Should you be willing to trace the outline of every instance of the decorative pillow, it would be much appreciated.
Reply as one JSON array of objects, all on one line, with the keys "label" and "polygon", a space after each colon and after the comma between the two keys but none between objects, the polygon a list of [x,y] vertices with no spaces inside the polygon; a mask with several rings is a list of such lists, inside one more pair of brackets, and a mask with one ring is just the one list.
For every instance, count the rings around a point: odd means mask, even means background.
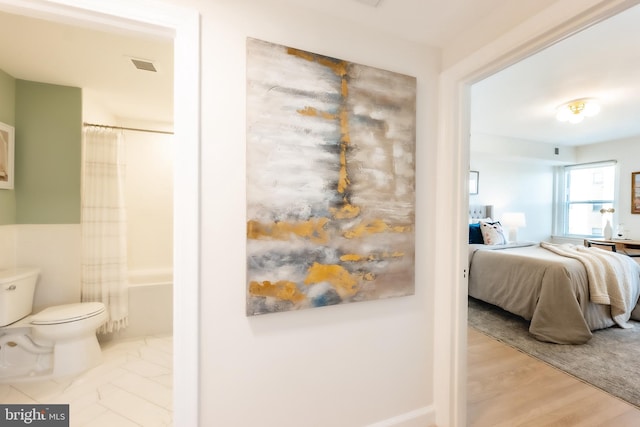
[{"label": "decorative pillow", "polygon": [[472,223],[474,224],[469,224],[469,244],[484,244],[484,242],[480,226],[480,223]]},{"label": "decorative pillow", "polygon": [[470,224],[472,224],[482,222],[491,222],[493,221],[491,217],[487,217],[485,218],[470,218],[469,223]]},{"label": "decorative pillow", "polygon": [[482,221],[480,223],[480,227],[484,243],[484,244],[489,245],[499,245],[507,243],[502,227],[499,221],[493,222],[488,222]]}]

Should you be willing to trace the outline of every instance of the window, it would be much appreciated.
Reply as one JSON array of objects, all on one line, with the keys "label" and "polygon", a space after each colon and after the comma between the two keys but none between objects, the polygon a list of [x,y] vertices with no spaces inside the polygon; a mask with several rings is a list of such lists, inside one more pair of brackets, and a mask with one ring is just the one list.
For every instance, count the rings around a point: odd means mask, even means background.
[{"label": "window", "polygon": [[612,208],[616,205],[615,194],[615,188],[616,166],[614,161],[602,162],[568,166],[564,167],[564,188],[561,219],[563,235],[568,236],[602,236],[605,219],[612,220],[611,213],[602,214],[600,210]]}]

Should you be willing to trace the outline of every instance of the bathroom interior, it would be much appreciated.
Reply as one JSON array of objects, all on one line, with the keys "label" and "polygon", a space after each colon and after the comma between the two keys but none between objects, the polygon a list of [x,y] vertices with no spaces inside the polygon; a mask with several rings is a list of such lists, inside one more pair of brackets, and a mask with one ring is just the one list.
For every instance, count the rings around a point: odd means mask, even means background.
[{"label": "bathroom interior", "polygon": [[[15,127],[14,189],[0,189],[0,272],[23,267],[36,268],[38,272],[31,313],[40,313],[46,308],[81,302],[83,240],[81,213],[83,122],[130,128],[121,130],[126,168],[123,195],[126,208],[127,326],[107,333],[96,333],[102,355],[99,364],[81,373],[52,378],[0,379],[0,403],[66,403],[70,405],[71,425],[172,425],[172,330],[173,176],[172,172],[173,140],[172,130],[173,48],[171,39],[86,28],[0,12],[0,58],[0,121]],[[6,339],[0,346],[0,366],[3,349],[20,345]],[[143,69],[137,68],[132,60],[143,60]]]}]

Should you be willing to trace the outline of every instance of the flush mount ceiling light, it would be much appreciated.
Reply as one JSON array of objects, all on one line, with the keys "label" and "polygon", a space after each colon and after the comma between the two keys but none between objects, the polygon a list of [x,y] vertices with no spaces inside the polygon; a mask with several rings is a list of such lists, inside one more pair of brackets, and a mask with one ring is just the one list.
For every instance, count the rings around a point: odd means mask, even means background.
[{"label": "flush mount ceiling light", "polygon": [[594,99],[586,98],[571,101],[558,107],[556,115],[557,120],[563,122],[568,121],[571,123],[579,123],[583,121],[585,117],[591,117],[597,114],[600,110],[599,104]]}]

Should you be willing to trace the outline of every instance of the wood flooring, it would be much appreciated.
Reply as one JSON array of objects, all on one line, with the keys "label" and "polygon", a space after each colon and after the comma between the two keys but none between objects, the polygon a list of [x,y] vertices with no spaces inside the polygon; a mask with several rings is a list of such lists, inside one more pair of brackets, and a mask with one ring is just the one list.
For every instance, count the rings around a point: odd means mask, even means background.
[{"label": "wood flooring", "polygon": [[566,427],[580,426],[633,427],[640,426],[640,410],[633,406],[553,367],[469,327],[468,332],[468,353],[467,426],[472,427],[514,427],[518,426],[543,427],[549,426]]}]

